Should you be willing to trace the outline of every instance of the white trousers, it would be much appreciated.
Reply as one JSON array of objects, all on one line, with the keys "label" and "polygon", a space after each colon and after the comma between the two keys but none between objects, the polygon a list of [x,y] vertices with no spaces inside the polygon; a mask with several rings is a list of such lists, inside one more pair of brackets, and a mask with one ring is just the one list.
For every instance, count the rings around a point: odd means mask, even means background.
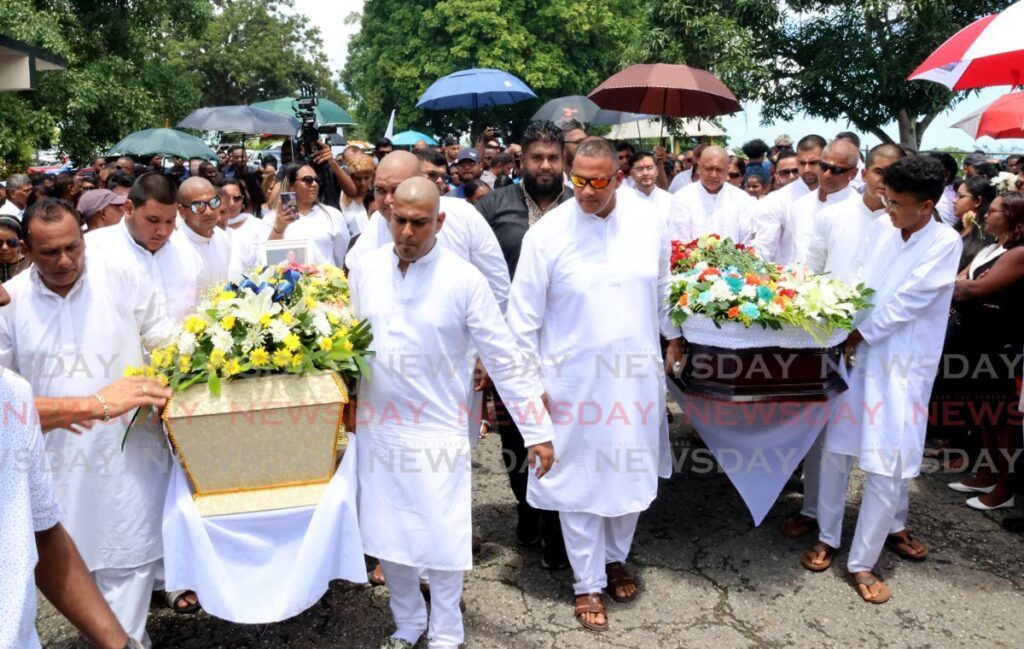
[{"label": "white trousers", "polygon": [[[393,635],[415,645],[423,634],[427,632],[429,649],[457,649],[464,639],[463,617],[459,606],[462,593],[464,572],[460,571],[449,571],[418,568],[380,560],[390,597],[390,605],[397,629]],[[431,602],[429,620],[425,601],[420,589],[420,577],[422,573],[428,579]]]},{"label": "white trousers", "polygon": [[[909,500],[909,480],[897,477],[866,473],[865,487],[847,565],[849,572],[873,571],[889,534],[897,533],[905,529]],[[821,542],[835,548],[841,546],[842,528],[849,477],[854,461],[852,456],[835,454],[825,450],[822,455],[817,515]]]},{"label": "white trousers", "polygon": [[803,493],[804,497],[803,504],[800,514],[810,518],[817,518],[817,506],[819,494],[821,463],[825,433],[824,428],[808,451],[803,462]]},{"label": "white trousers", "polygon": [[559,512],[560,522],[568,558],[574,574],[574,591],[576,595],[600,592],[607,586],[606,564],[616,562],[624,562],[628,556],[639,517],[639,512],[613,517],[605,517],[594,514],[575,512]]},{"label": "white trousers", "polygon": [[162,566],[162,559],[135,568],[115,569],[103,569],[92,572],[98,588],[127,634],[141,643],[147,648],[151,647],[151,642],[146,630],[146,624],[156,577]]}]

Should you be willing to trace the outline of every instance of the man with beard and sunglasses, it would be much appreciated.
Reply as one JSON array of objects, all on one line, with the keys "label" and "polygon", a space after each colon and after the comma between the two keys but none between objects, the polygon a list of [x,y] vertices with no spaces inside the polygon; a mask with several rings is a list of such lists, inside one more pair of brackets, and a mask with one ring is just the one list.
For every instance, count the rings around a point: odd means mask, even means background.
[{"label": "man with beard and sunglasses", "polygon": [[[573,191],[563,185],[564,153],[564,135],[562,129],[550,122],[534,122],[527,127],[522,142],[522,183],[496,189],[477,203],[477,208],[494,231],[508,266],[509,275],[514,277],[523,238],[528,230],[557,206],[573,198]],[[494,407],[496,425],[502,441],[502,452],[511,487],[518,503],[517,538],[525,545],[543,544],[542,566],[553,569],[563,568],[568,564],[557,512],[541,512],[526,502],[527,474],[526,467],[527,451],[519,432],[494,388],[488,388]]]}]

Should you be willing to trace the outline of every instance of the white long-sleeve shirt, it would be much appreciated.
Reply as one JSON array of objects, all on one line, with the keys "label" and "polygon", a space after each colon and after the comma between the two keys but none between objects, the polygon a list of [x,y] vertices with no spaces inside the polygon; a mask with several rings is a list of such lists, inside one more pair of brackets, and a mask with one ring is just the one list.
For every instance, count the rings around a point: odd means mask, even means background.
[{"label": "white long-sleeve shirt", "polygon": [[[143,351],[165,343],[173,336],[174,326],[165,316],[159,294],[153,290],[148,278],[116,259],[105,259],[87,249],[84,273],[64,298],[45,287],[35,266],[5,284],[12,301],[0,310],[0,364],[26,377],[37,397],[78,397],[91,395],[123,376],[126,367],[143,365]],[[64,523],[90,570],[138,567],[162,557],[162,512],[171,458],[162,430],[136,424],[122,452],[121,444],[131,413],[107,422],[99,421],[83,435],[59,428],[46,434],[46,450],[52,470],[55,494],[64,512]]]},{"label": "white long-sleeve shirt", "polygon": [[[480,213],[464,199],[440,197],[440,211],[445,214],[445,221],[437,237],[440,243],[459,257],[475,266],[485,277],[502,312],[506,310],[510,281],[508,267],[494,232]],[[388,221],[377,211],[371,217],[368,225],[362,232],[346,258],[346,264],[351,270],[357,266],[364,255],[383,246],[394,246]]]},{"label": "white long-sleeve shirt", "polygon": [[379,558],[415,567],[465,571],[472,566],[471,545],[470,439],[467,434],[468,402],[475,357],[479,355],[527,445],[550,441],[554,434],[540,398],[542,390],[535,373],[526,372],[514,341],[487,283],[478,270],[443,246],[439,245],[401,272],[392,246],[381,246],[365,255],[350,276],[353,313],[370,321],[373,331],[371,375],[361,383],[357,416],[360,519],[366,551]]},{"label": "white long-sleeve shirt", "polygon": [[585,214],[574,199],[555,208],[525,234],[507,315],[518,347],[526,353],[532,366],[540,367],[545,391],[549,394],[558,463],[540,480],[530,477],[527,496],[532,505],[544,510],[589,512],[607,517],[645,510],[656,495],[661,455],[661,428],[665,418],[665,383],[659,335],[677,339],[681,332],[669,322],[667,298],[670,286],[668,237],[662,222],[631,212],[636,206],[623,201],[605,218]]},{"label": "white long-sleeve shirt", "polygon": [[735,243],[750,243],[754,238],[752,214],[756,206],[757,201],[745,192],[727,183],[715,194],[709,193],[701,182],[694,182],[673,195],[669,216],[669,234],[672,240],[689,242],[705,234],[717,234],[724,238],[728,237]]},{"label": "white long-sleeve shirt", "polygon": [[223,285],[230,277],[229,269],[231,265],[232,243],[232,235],[218,227],[214,227],[212,237],[205,237],[195,232],[183,221],[179,219],[178,229],[172,234],[171,239],[176,239],[183,245],[192,249],[202,259],[202,270],[198,279],[198,289],[200,296],[212,285]]},{"label": "white long-sleeve shirt", "polygon": [[[310,242],[313,257],[310,261],[317,264],[331,264],[340,268],[344,266],[345,258],[349,248],[350,240],[348,225],[345,218],[338,209],[317,202],[309,211],[287,226],[282,240],[294,241],[305,240]],[[267,224],[273,224],[276,216],[275,211],[271,210],[262,216]]]},{"label": "white long-sleeve shirt", "polygon": [[673,197],[671,193],[658,187],[654,187],[652,192],[648,195],[639,190],[633,188],[628,195],[632,199],[640,201],[645,207],[645,209],[651,209],[658,218],[667,225]]},{"label": "white long-sleeve shirt", "polygon": [[753,214],[755,234],[752,245],[757,249],[763,258],[772,261],[777,261],[781,246],[785,215],[790,206],[797,200],[812,191],[802,179],[798,179],[781,188],[770,193],[758,202]]},{"label": "white long-sleeve shirt", "polygon": [[853,285],[859,283],[863,270],[865,259],[871,254],[874,243],[872,236],[873,228],[879,223],[891,222],[884,209],[871,211],[864,202],[863,197],[857,194],[855,199],[843,201],[823,208],[814,220],[812,239],[804,259],[799,260],[815,273],[824,273]]},{"label": "white long-sleeve shirt", "polygon": [[855,201],[863,198],[852,188],[848,186],[843,189],[825,196],[825,201],[821,200],[817,191],[808,193],[792,203],[786,211],[783,220],[779,251],[774,261],[780,265],[784,265],[805,259],[812,236],[816,217],[823,208],[848,200]]},{"label": "white long-sleeve shirt", "polygon": [[123,259],[127,263],[133,264],[137,273],[146,280],[151,289],[157,291],[163,300],[167,316],[175,322],[180,322],[193,311],[199,300],[199,285],[203,270],[202,258],[190,247],[171,236],[156,253],[151,253],[133,239],[124,220],[116,225],[85,233],[86,253],[96,253],[106,259]]}]

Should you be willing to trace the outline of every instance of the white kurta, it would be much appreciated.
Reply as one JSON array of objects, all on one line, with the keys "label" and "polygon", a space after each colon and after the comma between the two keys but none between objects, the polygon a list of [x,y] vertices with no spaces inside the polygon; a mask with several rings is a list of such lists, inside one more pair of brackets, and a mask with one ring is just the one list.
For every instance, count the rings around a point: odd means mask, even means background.
[{"label": "white kurta", "polygon": [[943,193],[939,200],[936,204],[935,208],[943,222],[951,226],[955,225],[958,219],[954,212],[954,204],[956,200],[956,192],[953,185],[947,185],[944,189]]},{"label": "white kurta", "polygon": [[660,433],[665,417],[665,380],[658,333],[677,339],[681,332],[668,321],[669,239],[661,222],[628,212],[630,206],[618,205],[605,219],[583,213],[574,199],[556,207],[526,233],[510,299],[508,318],[518,346],[542,369],[544,387],[550,398],[557,464],[541,481],[530,476],[527,502],[540,509],[616,516],[645,510],[656,495],[659,473]]},{"label": "white kurta", "polygon": [[[350,241],[349,231],[345,218],[338,209],[317,202],[308,213],[299,216],[297,220],[288,225],[282,240],[306,240],[310,242],[313,257],[310,261],[317,264],[331,264],[343,268]],[[277,214],[272,210],[262,215],[267,224],[273,224]]]},{"label": "white kurta", "polygon": [[816,217],[823,208],[847,201],[858,201],[863,198],[848,185],[845,189],[826,195],[824,202],[820,199],[818,191],[808,193],[791,204],[783,217],[779,251],[773,261],[781,265],[785,265],[805,259],[812,237]]},{"label": "white kurta", "polygon": [[672,240],[689,242],[705,234],[717,234],[724,238],[728,237],[735,243],[750,243],[753,239],[753,226],[752,213],[756,206],[757,201],[745,192],[727,183],[715,194],[709,193],[700,182],[694,182],[673,195],[669,217],[669,234]]},{"label": "white kurta", "polygon": [[468,398],[476,349],[528,445],[552,440],[553,432],[540,400],[541,384],[523,371],[521,356],[483,277],[476,269],[445,248],[437,244],[432,251],[410,266],[403,277],[393,248],[382,246],[363,257],[351,274],[352,310],[370,321],[374,334],[371,378],[361,382],[357,412],[359,507],[365,550],[370,555],[399,564],[439,570],[466,570],[472,567],[471,544],[470,440],[467,434]]},{"label": "white kurta", "polygon": [[60,508],[54,497],[48,469],[43,451],[44,441],[34,412],[33,396],[27,381],[12,372],[5,372],[0,378],[0,403],[9,410],[0,426],[0,537],[0,582],[4,587],[0,599],[0,648],[37,649],[40,645],[35,626],[37,594],[34,573],[38,558],[35,533],[50,529],[60,521]]},{"label": "white kurta", "polygon": [[[510,281],[507,265],[494,232],[480,213],[464,199],[440,197],[440,211],[445,214],[445,220],[437,239],[442,245],[473,265],[484,275],[502,312],[506,310]],[[392,247],[393,243],[389,222],[377,211],[371,217],[368,226],[362,232],[346,259],[347,267],[354,269],[364,255],[383,246]]]},{"label": "white kurta", "polygon": [[863,198],[858,194],[855,199],[842,202],[823,208],[814,221],[812,238],[805,257],[799,261],[806,264],[813,273],[827,273],[832,277],[853,284],[860,282],[864,261],[875,246],[871,234],[874,227],[879,224],[887,224],[891,227],[891,221],[883,209],[871,211],[864,202]]},{"label": "white kurta", "polygon": [[202,260],[193,249],[172,237],[155,253],[151,253],[133,240],[123,219],[118,225],[87,232],[85,236],[87,253],[97,253],[105,259],[121,259],[134,266],[139,277],[144,278],[149,287],[158,291],[163,300],[167,315],[173,322],[180,322],[195,309],[199,298],[199,282],[203,267]]},{"label": "white kurta", "polygon": [[[162,344],[173,335],[173,325],[165,318],[160,297],[135,270],[87,251],[86,272],[63,299],[44,286],[35,267],[5,284],[12,302],[0,311],[0,364],[25,376],[37,397],[89,396],[122,376],[126,367],[143,365],[143,350]],[[54,490],[64,512],[64,523],[90,570],[140,567],[162,557],[161,527],[162,511],[171,459],[162,430],[137,425],[121,451],[121,442],[131,414],[105,423],[99,420],[92,429],[80,435],[60,428],[46,433],[46,449],[53,474]]]},{"label": "white kurta", "polygon": [[344,217],[347,225],[349,229],[350,237],[353,238],[362,231],[363,227],[368,221],[368,214],[362,202],[353,200],[347,205],[343,205],[340,211]]},{"label": "white kurta", "polygon": [[670,194],[674,194],[694,182],[693,172],[692,168],[682,171],[673,178],[669,186],[668,191]]},{"label": "white kurta", "polygon": [[201,296],[211,285],[223,285],[229,278],[229,269],[231,261],[232,247],[232,235],[218,227],[214,227],[213,236],[205,237],[195,232],[185,223],[179,219],[178,229],[173,233],[171,239],[177,239],[181,244],[192,249],[202,259],[202,269],[198,281],[198,290]]},{"label": "white kurta", "polygon": [[776,261],[780,250],[785,215],[791,204],[812,191],[802,179],[797,180],[777,190],[773,191],[757,203],[753,217],[755,233],[753,245],[765,259]]},{"label": "white kurta", "polygon": [[654,187],[652,192],[649,195],[635,189],[629,194],[630,198],[640,201],[645,208],[652,211],[661,221],[667,225],[673,197],[669,192],[658,187]]},{"label": "white kurta", "polygon": [[875,306],[858,317],[857,328],[865,338],[856,351],[856,365],[847,380],[850,388],[837,398],[826,432],[825,448],[834,453],[857,456],[864,471],[900,478],[914,478],[920,471],[931,390],[941,356],[954,284],[962,246],[959,234],[944,224],[933,221],[904,241],[900,230],[879,220],[871,234],[877,242],[865,263],[864,283],[877,291],[870,299]]},{"label": "white kurta", "polygon": [[229,279],[235,281],[242,275],[263,264],[261,244],[269,238],[271,231],[270,225],[261,219],[250,215],[239,228],[230,228],[231,240],[231,253],[228,274]]}]

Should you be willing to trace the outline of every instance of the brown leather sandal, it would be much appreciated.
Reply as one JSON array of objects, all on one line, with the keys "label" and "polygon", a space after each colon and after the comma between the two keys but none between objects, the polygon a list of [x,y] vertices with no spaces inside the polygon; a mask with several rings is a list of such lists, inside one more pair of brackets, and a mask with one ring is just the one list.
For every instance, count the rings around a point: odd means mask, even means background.
[{"label": "brown leather sandal", "polygon": [[[612,599],[619,603],[627,603],[635,600],[639,592],[639,588],[634,578],[630,576],[621,562],[614,562],[606,564],[607,586],[607,590]],[[622,596],[618,594],[619,590],[629,586],[635,587],[632,595]]]},{"label": "brown leather sandal", "polygon": [[[839,550],[819,541],[814,544],[810,549],[804,552],[801,558],[801,565],[806,569],[813,572],[822,572],[831,567],[834,558]],[[818,555],[824,553],[820,563],[816,561]]]},{"label": "brown leather sandal", "polygon": [[783,535],[789,538],[798,538],[818,529],[817,519],[797,513],[784,521],[780,528]]},{"label": "brown leather sandal", "polygon": [[[586,629],[598,632],[608,631],[609,625],[602,593],[590,593],[575,596],[574,614],[578,622]],[[586,621],[582,616],[588,613],[599,614],[605,617],[604,623],[600,624]]]},{"label": "brown leather sandal", "polygon": [[[848,573],[854,587],[864,602],[875,604],[881,604],[887,602],[892,596],[891,590],[882,580],[872,573]],[[870,587],[879,583],[881,587],[876,595],[870,596]],[[868,589],[867,594],[859,588],[864,585]]]},{"label": "brown leather sandal", "polygon": [[[913,561],[924,561],[928,556],[929,552],[927,546],[922,542],[912,537],[908,531],[905,530],[897,533],[888,535],[885,542],[885,546],[902,558]],[[914,549],[917,547],[921,549]]]}]

